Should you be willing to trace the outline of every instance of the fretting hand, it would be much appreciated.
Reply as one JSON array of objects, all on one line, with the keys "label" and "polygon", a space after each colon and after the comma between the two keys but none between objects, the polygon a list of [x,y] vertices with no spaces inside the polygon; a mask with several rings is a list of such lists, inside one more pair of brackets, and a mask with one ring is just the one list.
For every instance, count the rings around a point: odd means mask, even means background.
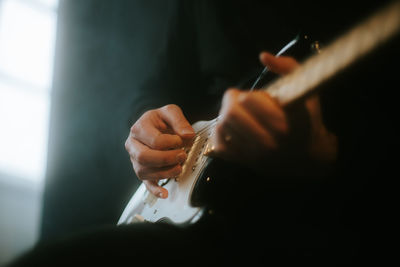
[{"label": "fretting hand", "polygon": [[[272,98],[266,92],[260,91],[243,91],[236,89],[229,89],[224,96],[219,116],[219,122],[215,129],[215,133],[212,140],[213,148],[208,155],[214,157],[218,157],[228,160],[241,163],[258,171],[265,169],[265,162],[266,155],[270,155],[281,149],[281,144],[295,133],[290,129],[287,112]],[[308,141],[307,155],[314,159],[325,161],[331,161],[335,159],[337,147],[336,137],[328,132],[324,126],[322,120],[319,98],[316,94],[304,100],[304,104],[310,119],[310,135]],[[283,75],[292,71],[298,64],[292,57],[277,57],[265,52],[260,54],[260,61],[272,72]]]}]

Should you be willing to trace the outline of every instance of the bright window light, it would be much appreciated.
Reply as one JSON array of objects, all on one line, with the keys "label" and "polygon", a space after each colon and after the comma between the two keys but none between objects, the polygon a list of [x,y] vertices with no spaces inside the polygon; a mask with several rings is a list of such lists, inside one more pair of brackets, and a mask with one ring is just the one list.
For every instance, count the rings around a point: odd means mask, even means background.
[{"label": "bright window light", "polygon": [[54,40],[55,22],[55,14],[49,13],[42,9],[34,9],[35,5],[27,5],[25,1],[11,0],[5,0],[1,9],[0,22],[0,72],[5,73],[14,78],[26,81],[38,87],[45,89],[49,88],[51,75]]},{"label": "bright window light", "polygon": [[46,7],[49,8],[55,9],[56,8],[58,4],[58,0],[31,0],[29,1],[38,2],[40,4],[41,4]]},{"label": "bright window light", "polygon": [[0,137],[0,169],[5,173],[10,173],[20,177],[39,179],[44,175],[47,135],[49,106],[49,98],[46,94],[40,93],[10,84],[4,83],[0,81],[0,122],[1,128]]},{"label": "bright window light", "polygon": [[36,182],[41,182],[45,172],[50,101],[50,91],[51,87],[56,25],[56,0],[0,0],[0,173],[6,173],[18,177],[29,179]]}]

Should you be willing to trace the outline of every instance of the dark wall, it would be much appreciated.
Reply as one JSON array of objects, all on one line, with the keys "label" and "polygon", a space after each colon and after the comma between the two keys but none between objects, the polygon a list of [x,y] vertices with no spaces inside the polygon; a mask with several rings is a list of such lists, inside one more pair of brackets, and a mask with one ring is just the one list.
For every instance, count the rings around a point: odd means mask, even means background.
[{"label": "dark wall", "polygon": [[[163,11],[166,7],[166,1],[147,1],[69,0],[60,2],[59,11],[54,80],[52,99],[48,162],[48,170],[46,180],[41,234],[43,239],[97,225],[116,223],[131,195],[136,189],[138,182],[134,174],[127,154],[124,149],[124,143],[129,131],[132,102],[138,87],[147,79],[146,73],[158,63],[155,55],[157,44],[161,42],[165,17]],[[150,7],[156,4],[161,8],[155,9]],[[151,24],[145,23],[151,20]]]}]

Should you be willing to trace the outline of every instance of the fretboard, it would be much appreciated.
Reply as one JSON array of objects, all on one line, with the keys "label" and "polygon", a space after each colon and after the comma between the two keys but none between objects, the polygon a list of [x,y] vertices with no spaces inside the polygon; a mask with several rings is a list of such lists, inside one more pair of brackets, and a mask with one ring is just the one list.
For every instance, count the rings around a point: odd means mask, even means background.
[{"label": "fretboard", "polygon": [[329,45],[323,48],[320,53],[311,57],[289,74],[279,79],[263,89],[276,99],[281,105],[285,105],[291,102],[309,92],[325,81],[330,78],[385,42],[398,33],[400,29],[400,1],[394,1],[393,3],[374,14],[365,21],[359,24],[348,32]]}]

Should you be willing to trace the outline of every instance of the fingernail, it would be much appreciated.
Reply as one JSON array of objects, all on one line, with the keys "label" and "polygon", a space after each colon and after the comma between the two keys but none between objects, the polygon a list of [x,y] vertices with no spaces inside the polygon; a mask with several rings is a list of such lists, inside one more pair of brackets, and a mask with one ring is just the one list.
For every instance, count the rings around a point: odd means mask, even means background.
[{"label": "fingernail", "polygon": [[166,190],[162,191],[161,190],[158,194],[159,198],[163,198],[164,199],[168,198],[168,191]]},{"label": "fingernail", "polygon": [[179,163],[183,163],[186,159],[187,157],[185,152],[182,152],[177,155],[177,159]]}]

